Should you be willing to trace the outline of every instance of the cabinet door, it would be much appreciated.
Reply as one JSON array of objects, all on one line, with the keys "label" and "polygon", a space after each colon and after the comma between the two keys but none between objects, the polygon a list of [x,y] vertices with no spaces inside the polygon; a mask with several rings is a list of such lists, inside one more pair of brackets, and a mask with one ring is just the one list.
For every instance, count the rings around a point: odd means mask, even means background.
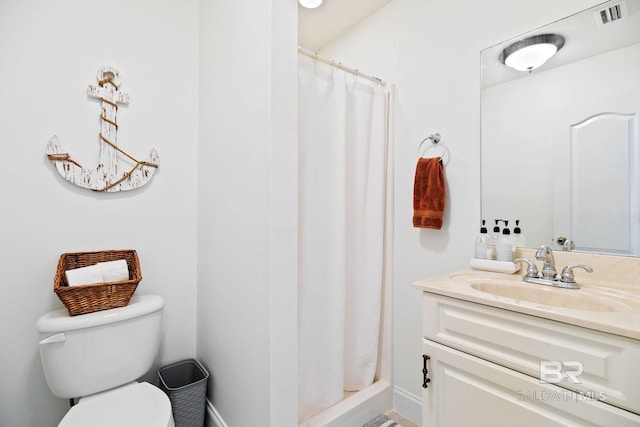
[{"label": "cabinet door", "polygon": [[569,426],[581,427],[594,426],[640,426],[640,416],[597,401],[598,396],[583,395],[546,383],[542,384],[539,380],[428,340],[423,340],[423,352],[431,358],[427,362],[429,382],[427,388],[423,390],[423,427],[482,426],[526,427]]}]

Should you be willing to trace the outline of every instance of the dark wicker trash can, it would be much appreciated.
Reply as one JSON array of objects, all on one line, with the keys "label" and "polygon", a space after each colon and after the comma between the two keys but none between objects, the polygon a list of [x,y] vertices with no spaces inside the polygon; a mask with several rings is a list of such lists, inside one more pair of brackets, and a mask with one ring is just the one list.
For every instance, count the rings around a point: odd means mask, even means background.
[{"label": "dark wicker trash can", "polygon": [[194,359],[189,359],[159,368],[158,372],[160,383],[160,387],[170,398],[176,427],[203,427],[205,418],[207,381],[209,374],[203,366]]}]

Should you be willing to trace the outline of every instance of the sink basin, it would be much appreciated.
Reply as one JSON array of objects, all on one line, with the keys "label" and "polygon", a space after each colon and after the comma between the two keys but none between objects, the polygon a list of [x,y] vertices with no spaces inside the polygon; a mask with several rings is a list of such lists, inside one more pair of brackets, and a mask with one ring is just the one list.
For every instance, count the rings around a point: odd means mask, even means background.
[{"label": "sink basin", "polygon": [[543,287],[538,287],[522,284],[486,282],[470,283],[473,289],[500,297],[504,297],[519,301],[525,301],[546,306],[559,307],[576,310],[599,312],[616,312],[627,311],[632,308],[623,302],[607,297],[594,295],[577,290],[572,290]]}]

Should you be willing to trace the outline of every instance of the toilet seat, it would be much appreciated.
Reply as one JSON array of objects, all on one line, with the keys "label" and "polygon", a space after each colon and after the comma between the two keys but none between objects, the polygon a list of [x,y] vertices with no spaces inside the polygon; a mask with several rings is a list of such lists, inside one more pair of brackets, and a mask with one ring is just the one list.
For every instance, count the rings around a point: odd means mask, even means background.
[{"label": "toilet seat", "polygon": [[123,386],[104,392],[82,398],[78,403],[70,409],[57,427],[115,427],[174,427],[170,400],[162,390],[146,382],[139,383],[134,382]]}]

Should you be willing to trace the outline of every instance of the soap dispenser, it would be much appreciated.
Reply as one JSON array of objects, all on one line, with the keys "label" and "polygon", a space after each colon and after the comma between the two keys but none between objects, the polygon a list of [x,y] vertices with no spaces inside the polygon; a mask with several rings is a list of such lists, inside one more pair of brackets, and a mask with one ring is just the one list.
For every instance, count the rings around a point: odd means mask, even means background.
[{"label": "soap dispenser", "polygon": [[496,247],[496,259],[499,261],[513,261],[514,257],[514,249],[513,240],[510,231],[508,227],[508,221],[504,220],[505,225],[502,231],[502,236],[498,240]]},{"label": "soap dispenser", "polygon": [[514,229],[514,233],[513,237],[515,245],[513,245],[517,248],[522,247],[526,247],[526,238],[524,234],[522,232],[520,227],[519,226],[520,220],[516,220],[516,226]]},{"label": "soap dispenser", "polygon": [[475,258],[482,259],[488,259],[488,244],[489,238],[487,233],[487,229],[485,226],[485,219],[482,220],[482,225],[480,229],[480,234],[476,237],[475,242]]},{"label": "soap dispenser", "polygon": [[500,237],[500,229],[499,225],[500,219],[495,219],[495,224],[493,228],[493,232],[489,235],[487,244],[488,248],[488,254],[487,259],[496,259],[496,247],[498,240]]}]

